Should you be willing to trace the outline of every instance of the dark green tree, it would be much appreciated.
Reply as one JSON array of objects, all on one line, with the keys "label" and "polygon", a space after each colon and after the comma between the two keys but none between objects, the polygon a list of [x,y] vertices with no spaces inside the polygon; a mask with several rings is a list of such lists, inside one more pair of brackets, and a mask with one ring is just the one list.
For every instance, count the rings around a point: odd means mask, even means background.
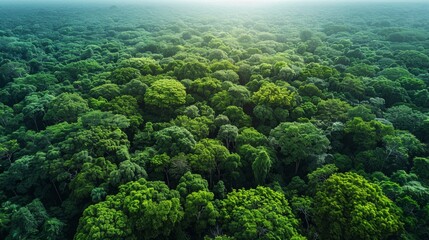
[{"label": "dark green tree", "polygon": [[50,102],[48,106],[48,110],[44,116],[44,120],[51,122],[59,122],[64,121],[71,122],[75,122],[79,116],[89,111],[88,103],[78,94],[74,93],[62,93],[55,98]]},{"label": "dark green tree", "polygon": [[267,177],[271,167],[272,163],[272,161],[268,153],[262,150],[263,151],[260,151],[253,163],[252,166],[253,171],[256,183],[259,185],[263,185],[265,182],[266,177]]},{"label": "dark green tree", "polygon": [[128,67],[126,68],[122,68],[116,69],[111,73],[110,78],[111,79],[113,83],[115,83],[119,85],[123,85],[128,83],[132,80],[137,78],[141,76],[140,71],[134,68]]},{"label": "dark green tree", "polygon": [[154,138],[156,142],[155,147],[162,153],[166,153],[171,156],[174,156],[180,153],[190,153],[193,149],[196,143],[193,136],[189,131],[181,127],[173,126],[161,130],[154,133]]},{"label": "dark green tree", "polygon": [[168,237],[172,231],[179,223],[183,219],[184,213],[180,204],[179,195],[177,191],[171,190],[162,182],[149,182],[142,178],[134,182],[130,182],[121,186],[118,194],[107,197],[106,201],[101,202],[90,206],[85,210],[80,220],[75,239],[135,239],[142,236],[146,239],[158,239],[164,237]]},{"label": "dark green tree", "polygon": [[297,172],[302,161],[308,162],[311,158],[326,152],[329,147],[330,142],[320,129],[310,123],[284,122],[279,125],[271,131],[269,140],[272,146],[279,150],[280,153],[285,157],[284,163],[286,164],[295,163],[295,173]]}]

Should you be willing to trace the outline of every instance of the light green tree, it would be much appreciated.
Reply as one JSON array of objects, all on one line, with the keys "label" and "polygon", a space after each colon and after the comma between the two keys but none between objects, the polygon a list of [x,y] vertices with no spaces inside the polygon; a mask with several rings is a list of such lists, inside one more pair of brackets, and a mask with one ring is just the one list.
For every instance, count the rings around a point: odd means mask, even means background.
[{"label": "light green tree", "polygon": [[255,189],[243,190],[235,190],[229,193],[225,199],[219,202],[219,207],[220,217],[225,233],[233,237],[238,240],[245,239],[306,239],[297,232],[298,221],[293,214],[288,202],[282,192],[277,192],[265,187],[258,187]]},{"label": "light green tree", "polygon": [[145,103],[151,106],[156,107],[163,109],[173,109],[182,105],[186,102],[186,94],[185,87],[180,82],[176,80],[166,79],[162,79],[154,82],[147,90],[145,94],[144,99]]},{"label": "light green tree", "polygon": [[331,239],[385,239],[401,231],[402,225],[400,218],[400,210],[393,202],[384,195],[380,187],[368,181],[358,174],[349,172],[334,174],[327,179],[316,194],[314,201],[314,218],[318,231],[322,238]]}]

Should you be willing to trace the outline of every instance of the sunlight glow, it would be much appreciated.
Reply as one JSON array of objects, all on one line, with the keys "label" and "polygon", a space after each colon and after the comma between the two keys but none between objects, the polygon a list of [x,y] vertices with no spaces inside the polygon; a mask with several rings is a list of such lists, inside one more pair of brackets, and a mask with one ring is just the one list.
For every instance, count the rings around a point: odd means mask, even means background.
[{"label": "sunlight glow", "polygon": [[188,2],[201,3],[205,3],[217,5],[262,5],[275,3],[284,2],[284,0],[283,1],[281,0],[188,0]]}]

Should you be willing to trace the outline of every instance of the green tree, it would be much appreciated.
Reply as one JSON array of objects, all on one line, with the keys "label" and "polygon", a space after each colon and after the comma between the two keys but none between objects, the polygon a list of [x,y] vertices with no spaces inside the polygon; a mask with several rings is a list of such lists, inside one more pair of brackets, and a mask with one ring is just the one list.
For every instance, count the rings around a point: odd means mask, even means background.
[{"label": "green tree", "polygon": [[233,105],[233,101],[232,97],[228,91],[224,90],[213,95],[210,99],[210,106],[211,106],[218,112],[226,111],[224,110],[229,106]]},{"label": "green tree", "polygon": [[184,216],[183,223],[185,227],[191,230],[191,232],[195,232],[197,236],[201,236],[202,233],[206,232],[208,227],[216,225],[216,219],[219,214],[214,204],[214,195],[212,192],[200,190],[201,191],[192,192],[187,196],[183,207],[184,209]]},{"label": "green tree", "polygon": [[193,81],[192,82],[190,86],[190,91],[202,99],[208,98],[206,97],[208,96],[213,96],[213,95],[221,90],[221,82],[218,80],[214,78],[209,77],[205,77],[203,78],[199,78]]},{"label": "green tree", "polygon": [[179,154],[171,158],[171,165],[168,172],[171,177],[175,180],[177,180],[187,172],[190,171],[190,167],[188,161],[188,156],[183,153],[179,153]]},{"label": "green tree", "polygon": [[371,109],[364,105],[358,105],[358,106],[351,108],[348,112],[348,117],[351,119],[358,117],[362,118],[365,121],[370,121],[375,119],[376,115],[372,113]]},{"label": "green tree", "polygon": [[411,160],[416,156],[422,153],[424,149],[424,145],[412,134],[406,131],[396,130],[393,134],[387,135],[383,137],[383,142],[385,146],[385,154],[386,154],[384,167],[390,170],[390,172],[401,169],[408,169],[411,164]]},{"label": "green tree", "polygon": [[278,86],[273,83],[264,83],[258,91],[253,94],[252,99],[257,105],[262,104],[266,104],[272,107],[279,107],[290,108],[295,105],[295,93],[286,88],[282,86]]},{"label": "green tree", "polygon": [[346,69],[346,73],[350,73],[356,76],[369,77],[374,77],[376,74],[378,70],[378,67],[373,65],[369,65],[364,63],[358,63]]},{"label": "green tree", "polygon": [[267,146],[268,144],[268,138],[263,134],[258,131],[252,127],[248,128],[244,128],[240,129],[239,133],[236,139],[236,143],[238,147],[243,146],[241,145],[249,144],[254,147],[263,146]]},{"label": "green tree", "polygon": [[32,94],[36,92],[37,88],[33,85],[26,84],[13,82],[9,82],[2,90],[0,90],[1,95],[0,96],[0,100],[4,103],[11,105],[21,102],[25,97]]},{"label": "green tree", "polygon": [[26,121],[32,120],[29,122],[34,124],[29,124],[32,128],[34,125],[34,127],[37,131],[41,125],[42,127],[42,121],[41,121],[48,110],[49,103],[54,99],[54,96],[53,96],[49,94],[33,94],[28,96],[27,96],[22,103],[23,105],[22,111],[24,119],[24,121],[28,120]]},{"label": "green tree", "polygon": [[299,87],[298,91],[301,97],[302,96],[311,97],[315,96],[321,98],[323,97],[323,92],[313,83],[308,83],[310,84],[303,85]]},{"label": "green tree", "polygon": [[301,41],[307,41],[311,39],[313,35],[313,32],[310,30],[307,29],[305,30],[300,31],[299,38],[300,36]]},{"label": "green tree", "polygon": [[13,82],[27,84],[35,86],[37,89],[37,91],[44,91],[52,88],[58,81],[55,77],[54,75],[47,73],[38,73],[36,74],[28,75],[22,78],[18,78]]},{"label": "green tree", "polygon": [[412,75],[407,69],[400,67],[390,67],[392,68],[387,68],[378,73],[379,76],[383,76],[387,78],[388,79],[395,81],[398,80],[403,77],[412,77]]},{"label": "green tree", "polygon": [[385,114],[386,119],[393,123],[396,128],[403,130],[407,130],[413,133],[417,132],[423,124],[423,121],[427,118],[424,114],[417,110],[415,110],[405,105],[397,105],[399,106],[394,106],[388,109]]},{"label": "green tree", "polygon": [[256,105],[253,110],[253,114],[256,120],[262,124],[270,125],[270,126],[278,124],[274,116],[274,111],[270,106],[266,105]]},{"label": "green tree", "polygon": [[246,87],[238,85],[233,85],[235,86],[231,86],[228,90],[229,95],[232,97],[232,103],[237,106],[242,106],[246,103],[249,102],[251,93],[250,92]]},{"label": "green tree", "polygon": [[159,73],[161,73],[162,69],[158,62],[156,60],[149,58],[130,58],[122,61],[119,65],[123,68],[132,68],[136,69],[140,71],[141,75],[155,75]]},{"label": "green tree", "polygon": [[146,166],[150,174],[150,178],[156,180],[161,180],[165,181],[167,185],[170,185],[169,175],[169,171],[172,161],[171,163],[171,158],[165,153],[161,153],[163,154],[157,154],[155,155],[146,162]]},{"label": "green tree", "polygon": [[175,75],[179,80],[186,79],[194,79],[206,77],[210,72],[209,68],[208,68],[207,64],[196,61],[192,61],[186,63],[179,67],[175,69]]},{"label": "green tree", "polygon": [[147,178],[147,174],[144,168],[143,168],[137,164],[129,160],[127,160],[120,163],[118,169],[111,172],[109,176],[109,180],[110,184],[117,187],[121,185],[129,182],[138,180],[141,178]]},{"label": "green tree", "polygon": [[426,86],[425,82],[421,79],[414,77],[402,77],[397,81],[399,81],[402,87],[408,91],[411,91],[422,90],[426,88]]},{"label": "green tree", "polygon": [[116,97],[120,96],[120,87],[116,84],[106,83],[95,87],[90,90],[90,95],[95,98],[100,98],[100,97],[110,100]]},{"label": "green tree", "polygon": [[313,157],[325,153],[329,147],[330,143],[328,139],[323,133],[323,131],[319,129],[311,123],[285,122],[279,125],[271,131],[269,140],[272,146],[278,149],[280,153],[286,157],[284,161],[286,164],[295,163],[295,173],[297,172],[302,161],[309,161]]},{"label": "green tree", "polygon": [[156,142],[155,147],[162,153],[166,153],[170,156],[174,156],[180,153],[188,153],[192,151],[196,143],[193,136],[189,131],[184,128],[176,126],[165,128],[161,130],[154,133],[154,138]]},{"label": "green tree", "polygon": [[130,227],[130,221],[126,214],[121,210],[116,208],[115,204],[109,199],[108,201],[99,203],[94,205],[91,205],[87,208],[85,210],[79,222],[79,226],[76,233],[74,237],[75,240],[91,240],[114,239],[118,239],[131,240],[136,238],[132,234],[132,230]]},{"label": "green tree", "polygon": [[240,83],[245,84],[249,82],[252,74],[252,67],[248,64],[244,63],[239,65],[239,68],[237,72],[239,76],[239,79]]},{"label": "green tree", "polygon": [[338,171],[338,168],[333,164],[327,164],[321,167],[320,167],[308,174],[307,173],[308,183],[307,192],[311,193],[310,194],[310,195],[314,195],[322,184],[327,180],[330,176]]},{"label": "green tree", "polygon": [[210,70],[213,72],[221,70],[232,70],[236,71],[237,69],[237,67],[229,60],[223,60],[219,61],[214,61],[214,62],[210,64]]},{"label": "green tree", "polygon": [[340,74],[339,73],[336,69],[316,63],[310,63],[302,70],[301,74],[301,78],[305,80],[309,77],[314,77],[327,80],[332,77],[336,77]]},{"label": "green tree", "polygon": [[252,165],[252,169],[254,174],[255,180],[258,185],[263,185],[272,165],[272,161],[270,157],[267,152],[262,150],[259,153],[254,161]]},{"label": "green tree", "polygon": [[235,238],[229,236],[223,235],[219,235],[215,237],[207,237],[209,236],[204,237],[204,240],[234,240]]},{"label": "green tree", "polygon": [[118,128],[111,128],[103,126],[98,126],[74,132],[68,135],[68,139],[61,143],[61,147],[65,151],[69,153],[78,153],[83,150],[88,151],[91,156],[98,157],[104,157],[114,162],[118,162],[128,160],[129,156],[128,150],[130,143],[126,135],[123,131]]},{"label": "green tree", "polygon": [[192,118],[188,118],[190,117],[184,115],[180,115],[175,119],[171,121],[174,125],[185,128],[186,129],[194,136],[196,140],[201,140],[199,139],[207,138],[209,135],[210,129],[209,125],[211,125],[213,121],[210,119],[204,116]]},{"label": "green tree", "polygon": [[420,107],[428,106],[429,104],[429,91],[426,89],[422,89],[424,90],[419,90],[414,93],[414,95],[413,102]]},{"label": "green tree", "polygon": [[18,141],[15,139],[9,140],[5,138],[0,138],[0,159],[6,159],[7,161],[7,163],[1,165],[7,166],[7,164],[11,165],[14,153],[18,151],[20,147],[19,146]]},{"label": "green tree", "polygon": [[70,80],[76,80],[81,76],[84,74],[91,73],[95,73],[102,70],[103,68],[98,62],[92,59],[88,59],[90,60],[83,60],[75,62],[69,63],[65,65],[63,69],[65,73],[69,76]]},{"label": "green tree", "polygon": [[361,176],[357,174],[348,172],[335,174],[327,179],[316,194],[314,201],[314,219],[319,233],[323,238],[336,239],[384,239],[395,234],[400,233],[403,225],[400,218],[400,211],[396,205],[383,194],[379,186],[369,182]]},{"label": "green tree", "polygon": [[241,107],[233,106],[228,106],[222,114],[228,117],[228,118],[231,122],[231,125],[233,125],[239,128],[244,127],[250,127],[251,125],[251,120],[250,116],[245,113]]},{"label": "green tree", "polygon": [[337,89],[341,91],[342,93],[344,92],[349,99],[356,99],[361,100],[365,98],[365,85],[361,78],[359,78],[349,74],[346,74],[346,75],[343,80],[339,83]]},{"label": "green tree", "polygon": [[405,89],[401,86],[399,82],[390,80],[382,76],[375,78],[366,80],[365,84],[371,88],[372,88],[376,96],[384,99],[387,107],[389,107],[397,103],[404,102],[409,102],[409,98],[408,94]]},{"label": "green tree", "polygon": [[75,122],[79,116],[89,111],[89,108],[87,103],[79,94],[75,93],[62,93],[55,98],[50,102],[48,106],[48,110],[44,116],[44,120],[54,122],[59,122],[64,121],[71,122]]},{"label": "green tree", "polygon": [[24,77],[27,72],[28,72],[28,68],[24,63],[13,61],[8,61],[0,66],[0,87],[2,87],[13,80],[15,78],[20,77]]},{"label": "green tree", "polygon": [[304,220],[307,233],[309,232],[310,227],[310,223],[313,213],[313,199],[310,197],[306,197],[308,196],[302,197],[294,196],[291,201],[292,209],[294,213],[298,216],[299,216]]},{"label": "green tree", "polygon": [[221,70],[214,72],[211,76],[223,82],[228,81],[237,84],[239,83],[239,75],[235,72],[232,70]]},{"label": "green tree", "polygon": [[176,80],[166,79],[162,79],[154,82],[147,90],[145,94],[144,99],[145,103],[151,106],[163,109],[173,109],[182,105],[186,102],[186,93],[185,88],[180,82]]},{"label": "green tree", "polygon": [[235,142],[238,135],[238,129],[236,126],[229,124],[225,124],[227,125],[222,125],[219,130],[217,137],[219,139],[225,141],[226,145],[226,146],[229,150],[232,144],[233,145]]},{"label": "green tree", "polygon": [[132,80],[137,78],[141,76],[140,71],[134,68],[128,67],[126,68],[122,68],[116,69],[111,73],[110,78],[111,79],[113,83],[115,83],[119,85],[123,85],[128,83]]},{"label": "green tree", "polygon": [[327,122],[334,122],[338,121],[343,122],[347,120],[348,116],[347,117],[347,113],[351,108],[351,107],[348,103],[343,101],[339,99],[330,99],[326,100],[323,100],[318,103],[317,108],[318,109],[316,117],[321,120]]},{"label": "green tree", "polygon": [[212,139],[202,139],[196,144],[194,149],[194,153],[189,155],[189,162],[192,169],[199,173],[207,174],[209,178],[209,182],[212,186],[213,180],[213,174],[216,174],[218,180],[222,179],[225,180],[229,176],[233,176],[237,174],[236,170],[237,171],[240,165],[240,157],[236,154],[231,154],[227,148],[222,145],[220,141]]},{"label": "green tree", "polygon": [[429,67],[429,57],[425,54],[419,51],[413,50],[400,51],[397,57],[409,68],[425,68]]},{"label": "green tree", "polygon": [[9,191],[15,195],[21,194],[25,194],[29,193],[33,190],[42,190],[47,177],[46,160],[46,153],[41,151],[31,155],[25,155],[19,158],[12,162],[8,168],[0,174],[0,186],[4,193],[8,193]]},{"label": "green tree", "polygon": [[427,158],[419,157],[415,157],[413,160],[413,165],[412,172],[414,173],[420,178],[428,182],[429,182],[429,159]]},{"label": "green tree", "polygon": [[208,191],[208,182],[198,174],[192,174],[192,173],[188,171],[180,178],[179,183],[176,188],[180,195],[183,200],[190,194],[194,192],[203,191]]},{"label": "green tree", "polygon": [[70,192],[70,196],[69,200],[75,203],[79,203],[83,201],[90,199],[91,193],[94,188],[102,186],[107,184],[109,179],[110,174],[116,169],[116,165],[105,159],[101,157],[97,158],[91,158],[90,156],[89,161],[82,164],[80,171],[73,178],[68,185]]},{"label": "green tree", "polygon": [[243,190],[234,190],[228,194],[226,198],[219,202],[220,219],[225,233],[239,240],[242,239],[305,239],[297,232],[298,221],[293,214],[288,202],[282,193],[274,191],[265,187],[258,187],[255,189]]},{"label": "green tree", "polygon": [[125,116],[130,120],[130,124],[136,127],[140,125],[143,121],[142,116],[141,117],[139,106],[136,98],[133,97],[128,95],[121,95],[111,100],[106,106],[107,110],[112,112],[113,113],[117,114],[121,114]]},{"label": "green tree", "polygon": [[148,87],[148,86],[141,81],[137,79],[134,79],[122,86],[121,93],[125,95],[129,95],[134,97],[139,103],[142,103],[144,99],[144,96]]},{"label": "green tree", "polygon": [[393,127],[390,125],[386,125],[376,120],[372,120],[368,122],[363,120],[359,117],[356,117],[346,123],[344,130],[346,134],[346,142],[349,137],[351,141],[346,143],[347,146],[352,149],[363,150],[373,149],[374,148],[381,143],[383,137],[393,132]]},{"label": "green tree", "polygon": [[2,209],[0,215],[3,214],[8,217],[8,224],[2,227],[6,228],[8,234],[5,239],[7,240],[18,239],[39,239],[56,240],[63,239],[63,231],[65,224],[58,219],[50,216],[49,215],[42,202],[36,198],[26,205],[24,206],[20,206],[6,202],[2,204]]},{"label": "green tree", "polygon": [[110,112],[104,112],[96,110],[97,111],[91,111],[81,116],[80,121],[83,127],[86,128],[101,126],[109,128],[115,128],[124,129],[129,127],[130,125],[130,120],[124,116],[119,114],[114,114]]},{"label": "green tree", "polygon": [[171,190],[162,182],[149,182],[142,178],[137,181],[128,183],[121,186],[118,194],[107,197],[106,201],[101,202],[90,206],[85,210],[80,220],[75,239],[137,239],[137,237],[142,237],[146,239],[157,239],[169,236],[172,231],[180,222],[183,219],[184,213],[180,204],[179,195],[177,191]]}]

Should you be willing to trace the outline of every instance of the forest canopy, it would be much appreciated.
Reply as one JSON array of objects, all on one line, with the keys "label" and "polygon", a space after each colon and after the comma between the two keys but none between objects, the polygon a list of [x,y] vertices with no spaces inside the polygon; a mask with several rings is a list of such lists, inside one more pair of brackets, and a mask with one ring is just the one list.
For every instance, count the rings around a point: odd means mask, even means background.
[{"label": "forest canopy", "polygon": [[0,13],[0,239],[74,240],[199,239],[429,239],[429,29],[428,4],[281,4],[256,8],[253,2],[236,1],[241,7],[168,4],[136,5],[2,5]]}]

